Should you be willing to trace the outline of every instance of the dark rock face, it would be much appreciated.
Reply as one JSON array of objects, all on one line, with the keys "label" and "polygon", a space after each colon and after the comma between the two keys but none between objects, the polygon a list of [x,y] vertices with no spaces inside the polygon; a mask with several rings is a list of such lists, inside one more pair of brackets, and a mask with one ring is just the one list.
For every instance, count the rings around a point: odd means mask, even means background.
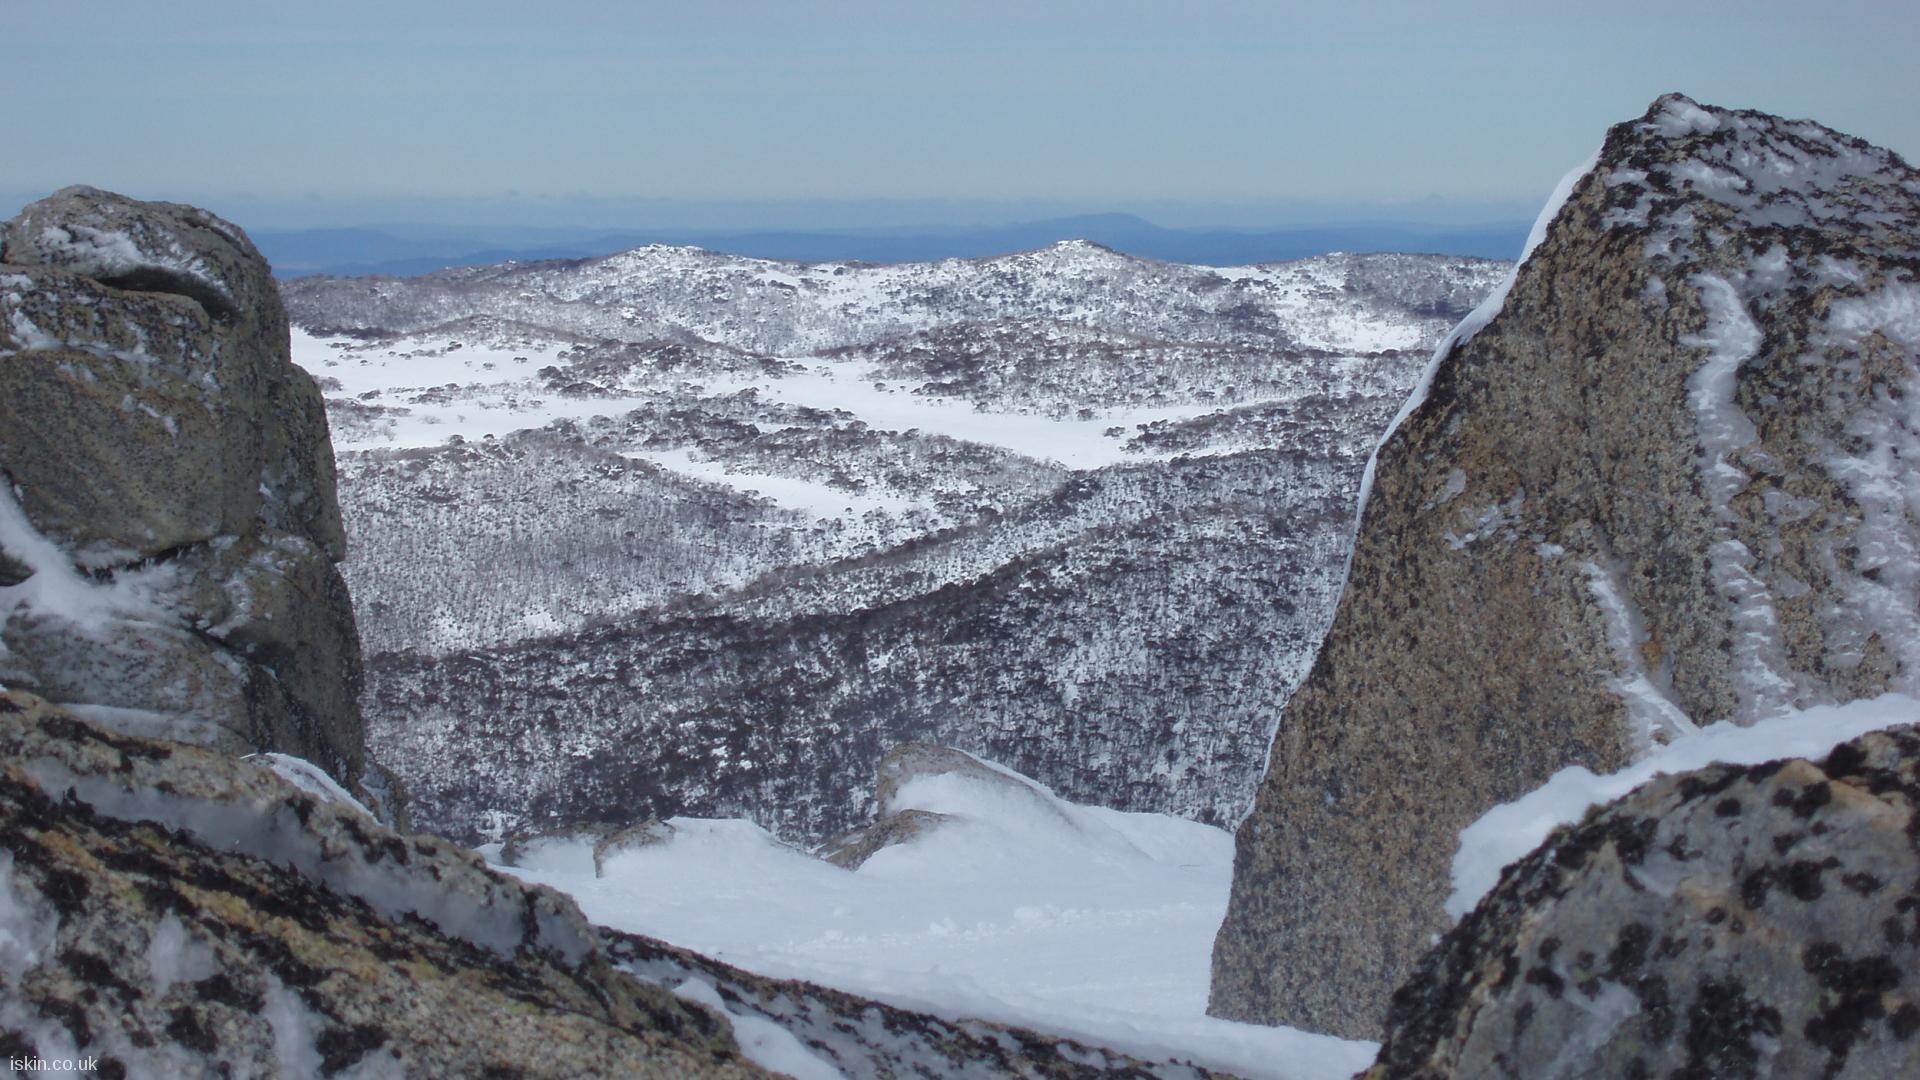
[{"label": "dark rock face", "polygon": [[347,590],[334,565],[346,554],[323,402],[314,381],[290,362],[286,319],[266,263],[239,229],[197,208],[136,200],[76,186],[33,204],[0,230],[0,467],[9,483],[0,504],[0,680],[71,705],[121,730],[241,751],[267,748],[308,758],[350,784],[365,773],[359,645]]},{"label": "dark rock face", "polygon": [[1382,1052],[1366,1080],[1459,1077],[1547,1079],[1559,1077],[1884,1077],[1920,1075],[1920,903],[1914,835],[1920,830],[1920,733],[1904,727],[1842,744],[1823,762],[1793,760],[1757,766],[1720,766],[1656,780],[1565,829],[1504,873],[1499,886],[1422,961],[1413,979],[1394,995]]},{"label": "dark rock face", "polygon": [[1920,442],[1908,395],[1920,391],[1920,176],[1894,155],[1809,122],[1707,108],[1671,95],[1639,120],[1614,127],[1488,320],[1472,318],[1446,347],[1426,395],[1380,449],[1344,595],[1310,675],[1287,703],[1255,808],[1239,829],[1234,890],[1214,954],[1213,1013],[1373,1038],[1389,995],[1440,930],[1449,861],[1460,828],[1571,763],[1609,772],[1692,721],[1749,720],[1801,705],[1913,689],[1920,678],[1920,542],[1910,461]]},{"label": "dark rock face", "polygon": [[476,855],[434,837],[396,835],[356,809],[292,786],[261,765],[197,747],[112,733],[28,694],[0,690],[0,1032],[7,1055],[99,1059],[99,1076],[533,1076],[740,1077],[772,1075],[744,1057],[731,1027],[751,1021],[760,1047],[781,1042],[853,1076],[1155,1077],[1198,1080],[1211,1074],[1181,1063],[1142,1062],[1076,1042],[978,1021],[947,1021],[806,984],[758,977],[652,940],[593,927],[563,895],[491,872]]}]

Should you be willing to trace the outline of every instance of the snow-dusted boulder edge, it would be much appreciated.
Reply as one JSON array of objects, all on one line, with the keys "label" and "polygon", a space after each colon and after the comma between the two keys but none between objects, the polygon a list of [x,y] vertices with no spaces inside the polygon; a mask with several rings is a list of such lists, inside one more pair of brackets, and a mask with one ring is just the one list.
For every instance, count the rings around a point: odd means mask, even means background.
[{"label": "snow-dusted boulder edge", "polygon": [[346,555],[329,434],[320,389],[291,361],[286,317],[266,263],[240,229],[202,210],[73,186],[32,204],[0,228],[0,681],[73,706],[119,731],[209,745],[230,752],[285,751],[320,764],[332,776],[377,798],[385,788],[367,762],[358,702],[362,664],[352,608],[336,563]]},{"label": "snow-dusted boulder edge", "polygon": [[1576,179],[1502,299],[1443,345],[1427,389],[1379,450],[1340,608],[1309,676],[1286,704],[1256,807],[1240,828],[1234,896],[1215,951],[1212,1008],[1219,1015],[1368,1037],[1377,1033],[1388,996],[1448,921],[1444,909],[1453,839],[1466,824],[1573,763],[1611,773],[1702,721],[1749,723],[1792,709],[1920,689],[1920,488],[1910,464],[1920,445],[1911,403],[1920,391],[1920,176],[1895,155],[1810,122],[1704,107],[1674,95],[1610,132],[1592,166]]},{"label": "snow-dusted boulder edge", "polygon": [[[1367,1080],[1457,1077],[1536,1079],[1603,1076],[1808,1076],[1883,1077],[1920,1075],[1920,853],[1920,733],[1910,726],[1861,735],[1833,746],[1834,736],[1865,725],[1920,719],[1920,702],[1894,694],[1876,701],[1808,713],[1798,731],[1773,723],[1690,736],[1672,746],[1668,764],[1714,754],[1746,759],[1660,777],[1565,827],[1500,875],[1498,884],[1429,955],[1392,1000],[1385,1045]],[[1565,774],[1505,812],[1533,804],[1533,818],[1554,816],[1610,785]],[[1467,849],[1485,849],[1484,834],[1513,827],[1492,815],[1469,833]],[[1747,762],[1796,743],[1818,747],[1806,756]]]},{"label": "snow-dusted boulder edge", "polygon": [[1719,765],[1757,765],[1789,758],[1821,758],[1839,744],[1879,729],[1920,722],[1920,700],[1904,694],[1889,694],[1873,699],[1791,712],[1746,726],[1723,721],[1681,736],[1625,769],[1601,776],[1577,764],[1560,771],[1539,788],[1511,802],[1495,807],[1462,831],[1452,867],[1453,890],[1444,907],[1458,921],[1491,891],[1504,869],[1540,846],[1556,828],[1580,822],[1591,810],[1658,778]]},{"label": "snow-dusted boulder edge", "polygon": [[1204,1069],[1142,1062],[1080,1043],[979,1021],[949,1022],[802,983],[763,979],[643,938],[601,931],[561,894],[493,873],[478,856],[432,836],[403,837],[379,825],[302,766],[278,759],[242,760],[193,746],[114,734],[29,694],[0,691],[0,1015],[10,1054],[56,1060],[98,1057],[100,1076],[353,1075],[364,1077],[513,1075],[754,1076],[769,1068],[795,1075],[1206,1076]]}]

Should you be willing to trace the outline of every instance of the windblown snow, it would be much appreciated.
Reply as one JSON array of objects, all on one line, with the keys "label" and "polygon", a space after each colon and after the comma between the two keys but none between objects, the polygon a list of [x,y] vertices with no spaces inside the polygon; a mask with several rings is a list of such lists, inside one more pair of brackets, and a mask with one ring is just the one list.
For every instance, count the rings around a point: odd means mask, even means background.
[{"label": "windblown snow", "polygon": [[[1375,1046],[1296,1030],[1235,1023],[1205,1016],[1212,940],[1224,911],[1231,876],[1232,838],[1224,830],[1158,814],[1125,813],[1067,802],[1001,766],[984,763],[1017,778],[1021,787],[996,785],[954,773],[914,778],[901,787],[889,810],[915,809],[950,815],[951,820],[909,842],[881,850],[855,871],[844,870],[782,843],[750,821],[674,818],[667,839],[613,853],[596,876],[592,839],[543,841],[503,870],[566,892],[595,923],[660,938],[760,974],[811,981],[949,1018],[971,1017],[1030,1027],[1149,1058],[1181,1058],[1255,1079],[1346,1078],[1370,1062]],[[699,986],[681,991],[702,1000]],[[497,861],[498,845],[481,852]]]}]

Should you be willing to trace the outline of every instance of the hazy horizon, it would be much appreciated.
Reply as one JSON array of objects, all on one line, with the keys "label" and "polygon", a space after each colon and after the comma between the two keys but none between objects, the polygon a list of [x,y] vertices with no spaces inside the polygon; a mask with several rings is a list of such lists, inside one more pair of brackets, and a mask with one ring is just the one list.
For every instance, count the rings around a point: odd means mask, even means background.
[{"label": "hazy horizon", "polygon": [[13,0],[0,14],[13,49],[0,88],[13,103],[0,198],[15,205],[71,182],[205,205],[252,228],[290,229],[398,222],[602,228],[828,228],[986,225],[1119,211],[1168,227],[1275,227],[1380,220],[1456,225],[1528,219],[1561,174],[1589,154],[1607,125],[1639,114],[1660,93],[1677,90],[1711,103],[1809,117],[1911,156],[1920,149],[1912,42],[1920,37],[1920,16],[1901,6],[1854,2],[1678,5],[1631,0],[1572,15],[1501,0],[1442,5],[1398,1],[1361,6],[1213,1],[1178,6],[1129,0],[1031,4],[992,0],[961,7],[860,2],[602,5],[556,0],[533,9],[501,0],[276,7],[222,0],[161,7]]},{"label": "hazy horizon", "polygon": [[[1411,199],[1387,202],[1287,200],[1220,202],[1169,200],[894,198],[705,200],[571,195],[474,197],[420,195],[375,197],[326,196],[270,197],[187,190],[151,189],[120,191],[139,198],[187,202],[206,207],[253,230],[291,231],[352,228],[419,229],[439,226],[481,231],[495,228],[565,232],[695,229],[718,231],[793,230],[861,232],[905,229],[994,227],[1080,217],[1124,215],[1167,229],[1265,230],[1340,225],[1387,224],[1457,227],[1526,223],[1538,210],[1538,200]],[[54,186],[0,192],[0,219],[58,188]],[[100,184],[77,177],[71,183]]]}]

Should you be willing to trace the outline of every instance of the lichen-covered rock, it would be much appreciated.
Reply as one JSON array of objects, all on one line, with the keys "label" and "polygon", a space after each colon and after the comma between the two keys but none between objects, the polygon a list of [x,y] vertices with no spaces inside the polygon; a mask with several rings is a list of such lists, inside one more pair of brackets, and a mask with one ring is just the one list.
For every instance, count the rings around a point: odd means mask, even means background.
[{"label": "lichen-covered rock", "polygon": [[1072,1041],[992,1024],[938,1019],[802,983],[760,978],[651,940],[597,929],[561,894],[492,872],[477,855],[432,836],[399,836],[318,785],[289,784],[271,763],[111,732],[26,693],[0,690],[0,1052],[19,1057],[99,1058],[99,1076],[528,1076],[751,1077],[810,1058],[855,1077],[962,1076],[1203,1078],[1209,1073],[1180,1063],[1145,1063]]},{"label": "lichen-covered rock", "polygon": [[266,767],[193,747],[115,735],[18,692],[0,695],[0,944],[0,1025],[12,1056],[99,1057],[103,1076],[329,1075],[356,1065],[364,1076],[619,1075],[686,1077],[761,1075],[740,1057],[725,1021],[659,987],[611,971],[592,926],[560,895],[498,877],[475,856],[433,837],[399,837],[360,814],[285,784]]},{"label": "lichen-covered rock", "polygon": [[1610,772],[1693,721],[1752,720],[1788,708],[1920,687],[1920,477],[1912,468],[1920,442],[1920,176],[1895,155],[1809,122],[1710,108],[1670,95],[1638,120],[1613,127],[1593,166],[1575,178],[1512,282],[1443,345],[1429,387],[1377,453],[1345,593],[1310,675],[1286,704],[1255,808],[1239,829],[1231,905],[1216,945],[1210,1011],[1228,1017],[1374,1038],[1390,993],[1445,924],[1446,869],[1461,827],[1572,763]]},{"label": "lichen-covered rock", "polygon": [[357,700],[362,670],[351,605],[335,565],[346,553],[322,400],[313,380],[291,363],[285,314],[267,264],[239,229],[201,210],[74,187],[34,203],[0,229],[0,525],[0,680],[91,711],[88,715],[131,732],[197,742],[230,751],[277,750],[311,759],[350,784],[361,781],[367,765]]},{"label": "lichen-covered rock", "polygon": [[1497,888],[1422,961],[1415,976],[1393,996],[1385,1044],[1366,1080],[1463,1077],[1544,1080],[1565,1077],[1892,1077],[1920,1075],[1920,856],[1920,733],[1904,728],[1868,735],[1836,748],[1825,761],[1791,760],[1756,766],[1720,766],[1657,779],[1556,833],[1531,855],[1506,870]]}]

